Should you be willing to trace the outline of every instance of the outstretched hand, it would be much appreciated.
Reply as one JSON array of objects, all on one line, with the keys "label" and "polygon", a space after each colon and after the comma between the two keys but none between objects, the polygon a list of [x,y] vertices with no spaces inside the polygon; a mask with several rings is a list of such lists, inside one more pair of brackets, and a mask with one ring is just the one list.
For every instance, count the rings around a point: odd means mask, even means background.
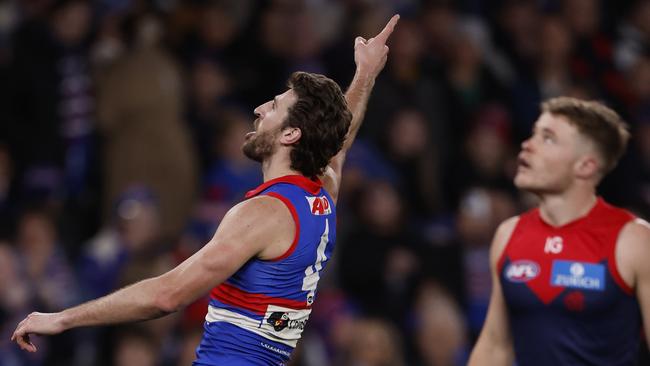
[{"label": "outstretched hand", "polygon": [[367,40],[362,37],[355,38],[355,62],[357,66],[357,72],[363,75],[374,79],[383,68],[386,62],[389,49],[386,43],[389,37],[392,33],[400,17],[399,15],[394,15],[379,34],[374,37]]},{"label": "outstretched hand", "polygon": [[39,313],[35,312],[32,313],[19,323],[11,338],[11,340],[17,343],[21,349],[31,352],[37,352],[37,347],[30,341],[30,335],[51,335],[60,333],[64,330],[60,324],[59,313]]}]

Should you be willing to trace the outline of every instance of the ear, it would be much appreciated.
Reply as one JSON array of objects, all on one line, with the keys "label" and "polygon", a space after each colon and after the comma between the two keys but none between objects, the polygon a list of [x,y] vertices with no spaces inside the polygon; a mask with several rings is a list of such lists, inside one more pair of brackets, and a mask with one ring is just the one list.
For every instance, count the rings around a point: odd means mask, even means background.
[{"label": "ear", "polygon": [[595,156],[591,154],[586,154],[579,158],[576,162],[574,168],[575,168],[576,176],[580,178],[587,179],[597,176],[600,174],[602,164],[599,159]]},{"label": "ear", "polygon": [[294,127],[288,127],[282,130],[280,140],[281,144],[286,145],[291,145],[297,142],[301,137],[301,132],[300,128]]}]

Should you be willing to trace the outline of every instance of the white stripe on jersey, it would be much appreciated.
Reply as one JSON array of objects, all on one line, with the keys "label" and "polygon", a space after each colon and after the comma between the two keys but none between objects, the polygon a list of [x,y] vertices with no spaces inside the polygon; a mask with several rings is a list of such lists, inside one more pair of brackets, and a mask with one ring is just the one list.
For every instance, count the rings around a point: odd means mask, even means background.
[{"label": "white stripe on jersey", "polygon": [[272,341],[284,344],[295,348],[305,326],[312,309],[297,310],[273,305],[269,305],[264,318],[261,323],[258,321],[241,314],[224,309],[215,307],[210,305],[206,317],[206,322],[226,322],[261,336]]}]

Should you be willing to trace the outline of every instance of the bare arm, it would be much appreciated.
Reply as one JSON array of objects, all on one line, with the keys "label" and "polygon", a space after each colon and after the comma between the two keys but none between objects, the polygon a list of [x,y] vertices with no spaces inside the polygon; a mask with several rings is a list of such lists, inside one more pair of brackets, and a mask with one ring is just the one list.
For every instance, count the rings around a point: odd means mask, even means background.
[{"label": "bare arm", "polygon": [[650,223],[639,219],[627,224],[622,231],[619,237],[619,241],[617,247],[617,261],[619,270],[623,278],[634,290],[639,303],[643,320],[643,324],[647,342],[650,348],[650,267],[647,262],[650,257]]},{"label": "bare arm", "polygon": [[226,279],[251,258],[258,255],[271,257],[280,255],[292,242],[295,228],[292,217],[284,204],[275,198],[263,196],[243,202],[232,208],[224,218],[213,238],[199,251],[172,270],[160,276],[142,281],[117,291],[109,295],[57,313],[32,313],[18,325],[12,337],[24,350],[35,352],[36,348],[29,340],[29,334],[47,335],[60,333],[68,329],[85,326],[103,325],[152,319],[174,312],[195,300]]},{"label": "bare arm", "polygon": [[386,63],[388,51],[386,43],[399,19],[399,15],[394,15],[382,31],[376,36],[368,40],[358,36],[355,40],[355,62],[357,66],[355,75],[345,96],[349,108],[353,117],[341,151],[335,156],[331,160],[324,177],[322,178],[326,188],[335,201],[338,197],[338,190],[340,186],[342,169],[347,152],[352,145],[364,118],[367,104],[369,98],[377,76],[381,71]]},{"label": "bare arm", "polygon": [[512,343],[506,311],[506,307],[501,288],[497,268],[498,261],[516,225],[518,218],[514,217],[502,223],[497,230],[491,247],[490,256],[492,279],[492,292],[487,317],[479,338],[471,354],[469,362],[469,366],[479,366],[483,365],[494,366],[509,366],[513,364],[514,355],[513,354]]}]

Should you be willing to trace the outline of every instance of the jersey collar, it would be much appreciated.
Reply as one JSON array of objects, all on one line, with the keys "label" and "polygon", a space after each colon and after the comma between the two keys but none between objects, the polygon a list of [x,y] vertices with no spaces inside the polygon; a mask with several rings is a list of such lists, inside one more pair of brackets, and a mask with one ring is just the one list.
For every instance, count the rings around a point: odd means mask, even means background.
[{"label": "jersey collar", "polygon": [[257,195],[271,186],[280,183],[286,183],[295,185],[303,189],[313,195],[317,195],[322,187],[322,182],[317,178],[313,180],[301,175],[288,175],[280,177],[265,182],[258,187],[246,193],[245,198],[253,197]]}]

